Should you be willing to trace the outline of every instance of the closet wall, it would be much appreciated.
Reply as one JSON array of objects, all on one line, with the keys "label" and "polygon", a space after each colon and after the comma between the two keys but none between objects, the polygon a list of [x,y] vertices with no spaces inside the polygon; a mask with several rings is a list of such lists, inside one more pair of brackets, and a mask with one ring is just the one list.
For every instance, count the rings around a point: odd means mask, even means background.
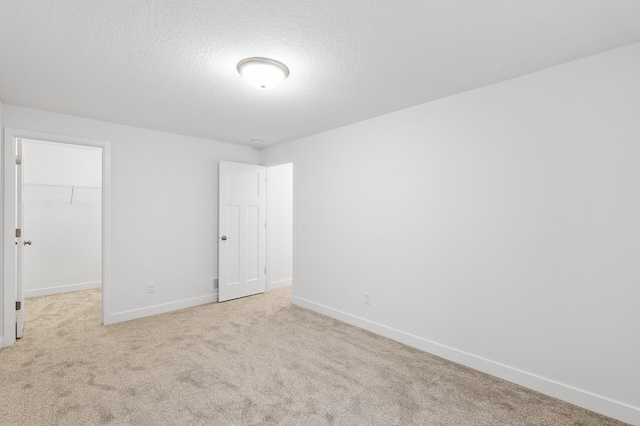
[{"label": "closet wall", "polygon": [[23,282],[26,297],[30,297],[100,287],[101,283],[101,180],[102,170],[101,149],[29,140],[23,141],[24,205],[24,240],[32,240],[32,246],[24,246]]}]

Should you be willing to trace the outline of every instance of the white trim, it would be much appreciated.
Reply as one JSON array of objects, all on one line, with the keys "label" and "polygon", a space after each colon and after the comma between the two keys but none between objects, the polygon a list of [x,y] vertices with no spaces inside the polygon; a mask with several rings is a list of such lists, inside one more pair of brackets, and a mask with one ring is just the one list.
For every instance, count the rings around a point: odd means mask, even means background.
[{"label": "white trim", "polygon": [[112,324],[141,318],[165,313],[206,304],[217,302],[218,297],[217,290],[210,294],[193,298],[180,300],[178,301],[155,305],[111,314],[107,323]]},{"label": "white trim", "polygon": [[269,290],[272,290],[278,288],[292,285],[292,280],[290,277],[289,279],[279,280],[280,281],[271,282],[269,285]]},{"label": "white trim", "polygon": [[446,359],[472,368],[579,406],[631,424],[640,424],[640,408],[636,407],[601,396],[524,371],[469,353],[378,323],[299,297],[294,296],[293,303],[299,306],[361,328]]},{"label": "white trim", "polygon": [[102,148],[102,244],[102,306],[101,319],[103,325],[108,325],[107,319],[111,312],[111,237],[111,149],[111,145],[107,142]]},{"label": "white trim", "polygon": [[4,345],[11,345],[15,343],[15,331],[11,330],[15,321],[14,287],[15,279],[15,260],[13,231],[15,220],[15,175],[14,171],[15,145],[15,138],[32,139],[58,143],[102,148],[102,283],[102,323],[105,324],[110,312],[111,263],[111,167],[110,142],[19,129],[5,128],[3,136],[3,189],[4,228],[3,243],[4,251],[2,259],[4,270],[3,278],[4,296]]},{"label": "white trim", "polygon": [[103,285],[101,281],[93,281],[95,282],[90,282],[70,284],[65,285],[41,288],[30,290],[25,290],[24,293],[25,298],[35,297],[49,295],[71,292],[92,289],[99,288]]},{"label": "white trim", "polygon": [[8,346],[14,344],[16,340],[15,329],[16,313],[15,304],[15,252],[14,248],[15,242],[14,236],[15,230],[15,158],[16,153],[14,139],[5,127],[4,131],[3,150],[3,214],[4,218],[3,229],[3,272],[4,330],[4,341],[3,345]]}]

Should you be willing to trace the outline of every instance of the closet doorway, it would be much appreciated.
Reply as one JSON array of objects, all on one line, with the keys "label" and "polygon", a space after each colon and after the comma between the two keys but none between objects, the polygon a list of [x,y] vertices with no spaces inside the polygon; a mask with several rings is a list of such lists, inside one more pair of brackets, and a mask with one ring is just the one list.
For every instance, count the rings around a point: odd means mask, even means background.
[{"label": "closet doorway", "polygon": [[[10,128],[5,128],[2,153],[4,202],[3,215],[3,243],[2,247],[3,283],[2,287],[4,347],[13,345],[22,335],[25,321],[29,324],[27,316],[29,300],[25,297],[42,296],[64,293],[58,296],[79,295],[74,291],[95,287],[91,290],[102,324],[110,324],[109,300],[111,235],[110,142]],[[52,315],[51,306],[46,306],[47,315]],[[82,216],[83,212],[94,212],[93,216]],[[91,245],[82,244],[91,237]]]},{"label": "closet doorway", "polygon": [[102,178],[102,148],[58,143],[22,138],[22,167],[23,179],[22,204],[24,249],[23,253],[22,284],[25,298],[97,288],[101,288]]}]

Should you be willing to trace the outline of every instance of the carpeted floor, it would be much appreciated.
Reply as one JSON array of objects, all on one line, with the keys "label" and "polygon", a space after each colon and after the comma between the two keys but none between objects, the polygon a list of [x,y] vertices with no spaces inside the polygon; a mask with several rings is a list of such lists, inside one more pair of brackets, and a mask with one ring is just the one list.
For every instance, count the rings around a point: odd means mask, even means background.
[{"label": "carpeted floor", "polygon": [[211,425],[618,425],[622,423],[540,394],[292,305],[290,288],[282,288],[269,293],[220,304],[212,304],[105,327],[100,324],[100,292],[93,290],[28,299],[25,337],[0,353],[0,423],[10,425],[76,425],[111,424],[166,425],[204,424]]}]

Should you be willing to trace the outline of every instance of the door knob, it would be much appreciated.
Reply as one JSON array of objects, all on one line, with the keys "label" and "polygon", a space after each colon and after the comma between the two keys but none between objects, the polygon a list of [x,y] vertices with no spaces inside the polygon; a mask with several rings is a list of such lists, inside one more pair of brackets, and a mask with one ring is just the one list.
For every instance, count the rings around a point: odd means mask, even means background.
[{"label": "door knob", "polygon": [[30,245],[32,244],[31,240],[27,240],[29,241],[25,241],[24,240],[23,245]]},{"label": "door knob", "polygon": [[227,238],[226,236],[222,236],[221,238],[224,242],[225,240],[226,242]]}]

